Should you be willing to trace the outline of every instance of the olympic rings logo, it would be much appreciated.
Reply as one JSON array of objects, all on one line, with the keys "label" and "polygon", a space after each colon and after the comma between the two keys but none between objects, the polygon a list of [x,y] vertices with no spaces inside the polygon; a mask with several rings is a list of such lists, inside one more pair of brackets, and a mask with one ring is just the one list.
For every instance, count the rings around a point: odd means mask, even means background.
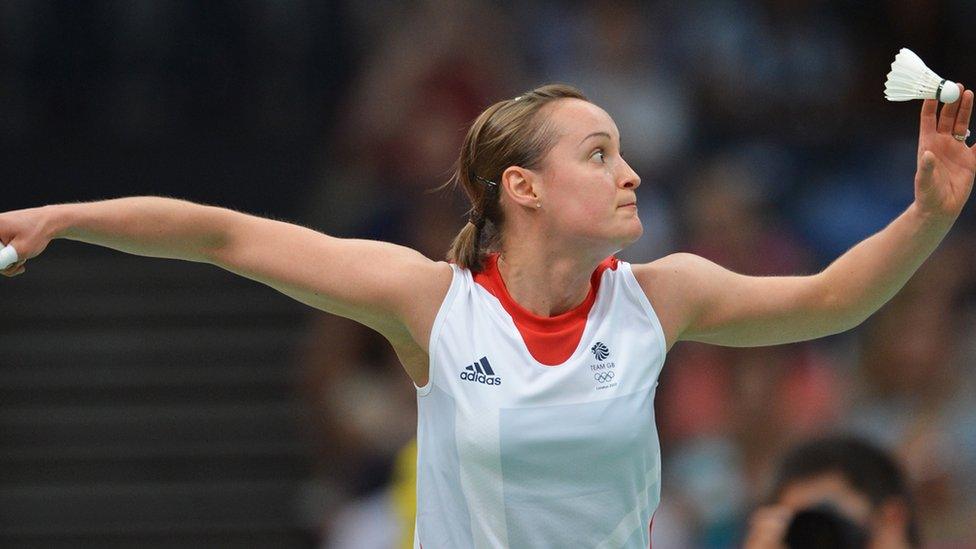
[{"label": "olympic rings logo", "polygon": [[606,383],[610,381],[614,378],[614,371],[609,371],[607,372],[602,372],[594,374],[594,379],[598,382],[602,383]]}]

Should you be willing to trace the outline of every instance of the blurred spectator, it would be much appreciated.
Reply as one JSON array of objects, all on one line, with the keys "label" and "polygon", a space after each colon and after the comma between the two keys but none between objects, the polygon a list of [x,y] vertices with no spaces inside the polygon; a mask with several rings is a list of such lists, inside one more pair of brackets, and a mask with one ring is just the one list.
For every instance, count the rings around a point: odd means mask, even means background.
[{"label": "blurred spectator", "polygon": [[[301,396],[307,409],[307,429],[317,451],[315,480],[323,493],[321,505],[328,508],[347,498],[359,496],[382,487],[387,480],[391,462],[396,452],[416,434],[416,405],[411,382],[404,373],[391,347],[380,335],[348,320],[323,313],[315,315],[307,336],[302,361]],[[320,516],[325,516],[325,509],[320,509]]]},{"label": "blurred spectator", "polygon": [[897,462],[883,450],[861,439],[850,437],[830,437],[805,443],[790,450],[778,466],[768,504],[752,515],[745,543],[745,549],[823,548],[852,549],[858,548],[895,549],[922,546],[911,492]]},{"label": "blurred spectator", "polygon": [[399,451],[394,467],[394,472],[390,485],[386,488],[353,502],[332,518],[332,538],[322,547],[329,549],[412,549],[416,512],[416,484],[417,450],[416,440],[412,440]]}]

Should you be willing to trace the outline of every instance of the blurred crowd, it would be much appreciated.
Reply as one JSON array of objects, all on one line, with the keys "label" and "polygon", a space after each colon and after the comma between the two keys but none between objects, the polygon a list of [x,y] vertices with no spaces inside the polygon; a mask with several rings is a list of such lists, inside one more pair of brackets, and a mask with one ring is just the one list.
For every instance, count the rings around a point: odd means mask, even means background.
[{"label": "blurred crowd", "polygon": [[[637,200],[646,235],[618,256],[633,263],[650,261],[677,250],[697,253],[737,272],[755,275],[812,274],[896,217],[912,200],[919,103],[887,103],[882,96],[884,77],[898,48],[911,47],[939,74],[976,87],[976,60],[963,45],[976,9],[970,0],[893,0],[862,2],[755,0],[477,2],[473,1],[267,2],[252,1],[204,3],[193,8],[149,1],[113,3],[126,46],[85,35],[46,4],[69,40],[100,44],[90,55],[120,60],[114,85],[92,94],[118,94],[117,135],[99,138],[133,142],[131,165],[139,165],[139,142],[149,132],[183,132],[193,146],[172,142],[172,158],[184,153],[199,162],[238,158],[209,190],[183,196],[260,206],[336,236],[380,239],[407,245],[439,260],[464,222],[467,205],[460,193],[433,191],[449,177],[466,126],[486,105],[547,82],[575,84],[614,118],[621,132],[623,154],[642,177]],[[976,278],[976,215],[970,206],[942,246],[890,303],[860,327],[843,335],[795,345],[740,350],[679,342],[668,357],[659,387],[656,418],[664,457],[664,488],[653,531],[655,548],[730,547],[741,543],[748,514],[767,497],[770,472],[785,449],[812,436],[840,432],[857,433],[893,452],[907,468],[928,547],[957,547],[976,542]],[[391,349],[377,334],[341,318],[312,314],[298,391],[308,410],[307,434],[317,445],[317,465],[303,497],[310,527],[320,533],[323,547],[379,547],[402,543],[411,523],[408,484],[416,416],[415,393]],[[40,89],[69,124],[99,115],[99,105],[46,88],[43,74],[5,80],[0,96],[25,107],[6,122],[14,139],[32,143],[32,95]],[[242,135],[240,149],[213,150],[199,130],[216,111],[244,115],[227,133]],[[205,43],[181,39],[182,20],[220,22],[222,37]],[[0,50],[11,61],[43,65],[44,51],[29,50],[29,36]],[[188,70],[205,76],[196,88],[174,90],[167,80]],[[125,60],[155,57],[156,73],[131,75]],[[149,106],[159,95],[184,117],[175,121]],[[143,176],[134,166],[119,185],[130,195]],[[23,15],[16,2],[0,4],[0,21]],[[157,167],[165,173],[200,177],[177,164]],[[84,81],[84,55],[73,68]],[[196,93],[210,99],[201,103],[185,101]]]}]

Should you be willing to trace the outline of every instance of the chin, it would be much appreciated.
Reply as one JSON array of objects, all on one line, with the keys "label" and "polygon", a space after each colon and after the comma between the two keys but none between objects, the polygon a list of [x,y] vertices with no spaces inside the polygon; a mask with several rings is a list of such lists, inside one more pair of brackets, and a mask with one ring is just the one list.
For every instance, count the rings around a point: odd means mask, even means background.
[{"label": "chin", "polygon": [[624,238],[626,238],[626,244],[629,244],[635,242],[640,239],[643,234],[644,230],[643,226],[639,219],[637,219],[633,227],[631,227]]},{"label": "chin", "polygon": [[621,250],[629,246],[640,239],[643,234],[643,227],[639,225],[636,230],[629,231],[623,235],[620,235],[615,241],[615,245],[616,249]]}]

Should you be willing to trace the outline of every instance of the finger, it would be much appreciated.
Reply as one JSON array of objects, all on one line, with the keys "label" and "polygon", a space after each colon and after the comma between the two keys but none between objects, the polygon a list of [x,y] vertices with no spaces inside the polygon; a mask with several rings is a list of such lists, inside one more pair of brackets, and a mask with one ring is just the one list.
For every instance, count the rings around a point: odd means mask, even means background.
[{"label": "finger", "polygon": [[783,547],[784,538],[792,515],[788,510],[774,507],[759,509],[750,519],[750,525],[744,549],[766,549]]},{"label": "finger", "polygon": [[[951,132],[954,124],[957,112],[958,112],[961,101],[960,100],[944,105],[941,110],[939,116],[937,132],[947,134]],[[963,88],[960,83],[960,97],[963,93]]]},{"label": "finger", "polygon": [[960,105],[952,131],[953,135],[966,135],[969,127],[972,110],[973,109],[974,95],[972,91],[966,90],[959,101]]},{"label": "finger", "polygon": [[919,171],[924,181],[927,181],[932,175],[935,169],[936,159],[934,153],[928,150],[925,150],[919,160]]},{"label": "finger", "polygon": [[936,129],[936,116],[938,101],[934,100],[924,100],[921,109],[921,128],[922,132],[933,131]]},{"label": "finger", "polygon": [[937,162],[936,156],[930,151],[926,150],[922,154],[919,160],[918,170],[916,176],[916,185],[917,191],[927,195],[932,192],[934,178]]}]

